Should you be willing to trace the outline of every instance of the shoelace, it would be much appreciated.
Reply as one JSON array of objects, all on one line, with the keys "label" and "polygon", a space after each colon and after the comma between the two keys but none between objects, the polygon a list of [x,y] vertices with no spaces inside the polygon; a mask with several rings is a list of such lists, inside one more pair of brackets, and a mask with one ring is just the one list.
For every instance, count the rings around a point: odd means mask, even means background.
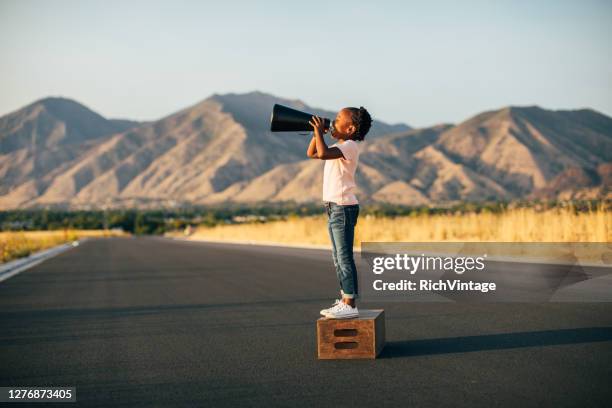
[{"label": "shoelace", "polygon": [[343,302],[339,302],[330,310],[333,312],[340,311],[346,308],[348,306]]},{"label": "shoelace", "polygon": [[330,308],[327,309],[330,310],[332,309],[340,303],[341,303],[341,300],[340,299],[336,299]]},{"label": "shoelace", "polygon": [[332,306],[326,309],[323,309],[328,312],[332,310],[340,303],[341,303],[341,301],[340,299],[336,299],[332,305]]}]

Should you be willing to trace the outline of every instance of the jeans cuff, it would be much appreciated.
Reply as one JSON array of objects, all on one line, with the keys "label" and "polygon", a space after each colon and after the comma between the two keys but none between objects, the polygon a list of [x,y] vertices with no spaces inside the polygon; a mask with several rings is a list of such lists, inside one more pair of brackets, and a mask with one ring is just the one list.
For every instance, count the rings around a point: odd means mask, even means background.
[{"label": "jeans cuff", "polygon": [[355,294],[349,294],[343,293],[342,296],[344,298],[353,299],[357,297],[357,295]]}]

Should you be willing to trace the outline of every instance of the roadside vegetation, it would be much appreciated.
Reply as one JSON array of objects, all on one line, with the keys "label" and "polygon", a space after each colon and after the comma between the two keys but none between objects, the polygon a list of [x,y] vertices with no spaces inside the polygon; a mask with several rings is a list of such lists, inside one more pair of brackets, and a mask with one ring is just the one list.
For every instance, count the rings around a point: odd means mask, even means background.
[{"label": "roadside vegetation", "polygon": [[57,230],[55,231],[18,231],[0,232],[0,263],[27,256],[35,252],[62,244],[72,242],[87,237],[97,237],[120,236],[127,235],[120,230]]},{"label": "roadside vegetation", "polygon": [[[45,209],[4,211],[0,212],[0,263],[27,255],[39,250],[84,237],[119,235],[162,235],[186,237],[190,239],[266,242],[296,244],[329,245],[329,240],[323,206],[319,204],[280,203],[253,205],[226,205],[157,210],[143,210],[125,209],[77,211]],[[608,201],[585,201],[548,203],[537,202],[477,204],[463,203],[434,208],[373,204],[362,205],[356,233],[355,245],[359,246],[362,241],[393,242],[489,241],[496,242],[612,242],[612,204]]]},{"label": "roadside vegetation", "polygon": [[[371,212],[360,215],[356,230],[355,245],[359,246],[361,242],[469,242],[478,241],[501,242],[612,242],[612,212],[603,202],[592,206],[580,207],[570,205],[549,207],[543,206],[519,206],[509,207],[494,211],[486,208],[477,208],[465,210],[429,211],[414,211],[406,215],[381,215]],[[329,240],[325,215],[301,217],[294,216],[280,221],[264,222],[254,222],[231,225],[201,226],[188,234],[193,239],[218,240],[257,241],[298,244],[329,245]]]}]

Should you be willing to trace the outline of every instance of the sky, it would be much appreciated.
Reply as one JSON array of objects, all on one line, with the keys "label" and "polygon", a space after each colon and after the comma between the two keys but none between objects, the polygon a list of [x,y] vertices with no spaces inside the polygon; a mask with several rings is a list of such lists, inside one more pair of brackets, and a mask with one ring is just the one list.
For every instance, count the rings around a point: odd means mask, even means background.
[{"label": "sky", "polygon": [[590,107],[612,117],[612,1],[499,1],[258,1],[59,1],[0,0],[0,116],[46,96],[63,96],[77,100],[103,116],[152,121],[202,100],[214,93],[261,91],[292,99],[300,99],[309,105],[334,111],[346,106],[365,106],[376,119],[419,127],[442,123],[457,123],[479,112],[514,105],[537,105],[550,109],[573,109]]}]

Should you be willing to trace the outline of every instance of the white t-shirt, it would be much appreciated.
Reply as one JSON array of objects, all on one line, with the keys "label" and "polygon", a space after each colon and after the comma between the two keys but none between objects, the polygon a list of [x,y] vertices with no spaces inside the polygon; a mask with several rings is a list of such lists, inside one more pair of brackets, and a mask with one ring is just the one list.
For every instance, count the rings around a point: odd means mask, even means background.
[{"label": "white t-shirt", "polygon": [[360,144],[352,140],[347,140],[342,143],[336,143],[329,147],[337,147],[342,151],[344,158],[325,160],[323,186],[323,201],[328,201],[333,202],[339,205],[349,205],[358,204],[354,191],[356,187],[355,180],[355,174],[358,163],[360,150]]}]

